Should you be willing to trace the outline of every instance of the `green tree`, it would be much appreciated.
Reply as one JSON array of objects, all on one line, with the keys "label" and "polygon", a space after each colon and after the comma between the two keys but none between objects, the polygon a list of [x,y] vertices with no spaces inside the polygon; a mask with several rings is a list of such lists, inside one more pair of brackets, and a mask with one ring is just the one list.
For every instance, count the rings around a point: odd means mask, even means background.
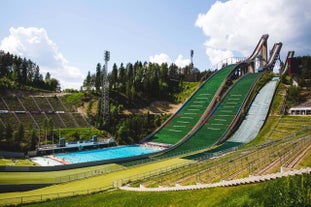
[{"label": "green tree", "polygon": [[60,91],[60,84],[58,80],[54,78],[48,77],[46,77],[45,82],[45,89],[52,91]]},{"label": "green tree", "polygon": [[72,135],[72,137],[73,137],[75,141],[80,141],[80,134],[78,132],[74,132]]},{"label": "green tree", "polygon": [[110,84],[112,88],[116,88],[118,81],[118,68],[116,64],[114,64],[112,70],[110,77]]},{"label": "green tree", "polygon": [[49,89],[53,91],[60,91],[60,84],[58,80],[54,78],[52,78],[49,82]]},{"label": "green tree", "polygon": [[92,80],[90,72],[89,70],[86,78],[84,81],[83,86],[87,89],[85,90],[90,91],[92,85],[91,84],[92,81],[91,82],[91,78]]},{"label": "green tree", "polygon": [[174,64],[172,63],[169,68],[169,73],[168,71],[169,75],[169,78],[174,79],[176,79],[178,76],[178,67]]},{"label": "green tree", "polygon": [[47,72],[45,77],[45,81],[47,81],[51,79],[51,76],[49,72]]},{"label": "green tree", "polygon": [[11,74],[11,79],[16,82],[17,82],[19,78],[19,74],[18,67],[15,63],[13,66],[12,76]]},{"label": "green tree", "polygon": [[129,139],[130,135],[130,129],[127,127],[125,121],[122,125],[121,123],[121,127],[120,125],[117,131],[117,139],[120,145],[121,144],[125,144],[129,143],[126,141]]},{"label": "green tree", "polygon": [[17,131],[14,132],[14,140],[18,142],[22,142],[24,140],[25,136],[25,130],[23,124],[20,123],[18,126]]},{"label": "green tree", "polygon": [[45,133],[45,141],[47,145],[48,141],[48,138],[54,135],[52,134],[54,130],[54,123],[52,119],[51,118],[47,118],[45,119],[44,119],[42,128],[44,129]]},{"label": "green tree", "polygon": [[13,131],[12,127],[8,122],[5,127],[5,138],[6,138],[8,142],[13,141],[15,140],[13,139],[12,141],[13,135]]},{"label": "green tree", "polygon": [[300,92],[300,88],[295,86],[290,86],[288,90],[288,102],[289,106],[292,106],[297,104],[301,101]]},{"label": "green tree", "polygon": [[305,56],[303,57],[302,58],[302,74],[303,78],[307,79],[311,79],[311,56]]},{"label": "green tree", "polygon": [[101,86],[101,65],[99,62],[96,67],[95,82],[95,87],[96,91],[99,91]]},{"label": "green tree", "polygon": [[5,127],[2,125],[0,125],[0,141],[4,140],[5,138]]},{"label": "green tree", "polygon": [[34,129],[32,129],[31,132],[30,148],[31,149],[35,149],[37,147],[39,139]]},{"label": "green tree", "polygon": [[120,91],[123,93],[125,92],[127,78],[126,75],[126,70],[123,65],[123,63],[121,63],[119,70],[119,78],[118,78],[121,85]]},{"label": "green tree", "polygon": [[27,64],[27,60],[28,59],[24,58],[21,65],[20,64],[21,70],[21,77],[20,81],[22,85],[26,85],[27,81],[28,77],[27,79],[28,71]]},{"label": "green tree", "polygon": [[40,68],[37,66],[34,71],[33,86],[36,87],[42,87],[44,84],[43,77],[41,73],[40,75]]}]

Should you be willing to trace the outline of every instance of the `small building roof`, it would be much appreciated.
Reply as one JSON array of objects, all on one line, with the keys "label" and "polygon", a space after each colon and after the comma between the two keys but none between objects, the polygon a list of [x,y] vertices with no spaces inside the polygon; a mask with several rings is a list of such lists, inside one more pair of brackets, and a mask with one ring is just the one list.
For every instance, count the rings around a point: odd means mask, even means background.
[{"label": "small building roof", "polygon": [[311,108],[311,100],[309,100],[305,102],[295,106],[294,106],[290,108],[298,108],[296,109],[300,108],[298,109],[305,108]]}]

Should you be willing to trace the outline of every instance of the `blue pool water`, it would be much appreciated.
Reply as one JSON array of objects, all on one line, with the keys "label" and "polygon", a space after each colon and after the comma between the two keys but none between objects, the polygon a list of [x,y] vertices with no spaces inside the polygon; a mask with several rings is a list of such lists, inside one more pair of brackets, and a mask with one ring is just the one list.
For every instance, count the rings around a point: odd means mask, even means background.
[{"label": "blue pool water", "polygon": [[103,160],[108,160],[112,159],[129,157],[134,156],[151,153],[155,152],[160,151],[159,149],[151,148],[146,147],[138,145],[128,145],[126,146],[122,146],[106,148],[93,150],[82,151],[70,153],[63,153],[55,154],[54,156],[65,161],[72,163],[78,163]]}]

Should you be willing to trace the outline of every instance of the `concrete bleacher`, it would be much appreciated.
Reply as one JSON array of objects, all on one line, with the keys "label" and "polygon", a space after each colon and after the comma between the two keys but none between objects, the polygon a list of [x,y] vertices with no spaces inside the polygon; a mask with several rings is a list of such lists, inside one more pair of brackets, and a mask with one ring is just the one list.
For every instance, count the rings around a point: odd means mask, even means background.
[{"label": "concrete bleacher", "polygon": [[211,116],[201,128],[189,139],[184,143],[175,149],[168,153],[177,153],[183,151],[189,151],[187,150],[209,147],[217,143],[217,142],[225,133],[229,128],[232,122],[236,116],[239,112],[241,106],[246,98],[248,93],[254,84],[256,79],[258,78],[259,74],[249,73],[243,77],[232,87],[228,93],[214,111]]},{"label": "concrete bleacher", "polygon": [[52,107],[54,111],[66,111],[62,104],[60,102],[58,98],[54,96],[55,97],[46,97],[47,102],[49,102],[49,103]]},{"label": "concrete bleacher", "polygon": [[48,118],[52,119],[55,128],[66,128],[87,127],[89,126],[88,122],[83,118],[81,114],[77,113],[69,112],[67,110],[61,102],[59,98],[54,96],[50,97],[40,96],[24,96],[20,97],[1,97],[0,102],[0,110],[4,113],[0,113],[0,124],[4,125],[9,124],[12,126],[17,126],[20,122],[26,127],[35,128],[39,128],[43,126],[44,121]]},{"label": "concrete bleacher", "polygon": [[88,127],[90,126],[86,119],[83,117],[82,117],[80,113],[76,112],[71,112],[71,114],[74,118],[79,126],[82,127]]},{"label": "concrete bleacher", "polygon": [[10,124],[12,126],[18,126],[18,125],[20,122],[16,118],[13,113],[7,113],[3,114],[0,114],[0,119],[2,120],[2,124],[5,128],[7,124]]},{"label": "concrete bleacher", "polygon": [[22,102],[22,104],[26,107],[27,105],[27,109],[30,113],[31,112],[39,111],[38,108],[34,102],[34,100],[32,98],[28,97],[19,97],[20,102]]},{"label": "concrete bleacher", "polygon": [[231,65],[226,67],[219,71],[201,86],[195,93],[184,105],[167,124],[154,135],[151,140],[152,142],[156,142],[170,144],[175,144],[181,139],[196,125],[214,97],[217,91],[228,75],[232,72],[236,65]]},{"label": "concrete bleacher", "polygon": [[11,97],[9,98],[4,99],[4,97],[2,100],[6,106],[9,111],[24,111],[24,110],[20,104],[17,98],[15,97]]}]

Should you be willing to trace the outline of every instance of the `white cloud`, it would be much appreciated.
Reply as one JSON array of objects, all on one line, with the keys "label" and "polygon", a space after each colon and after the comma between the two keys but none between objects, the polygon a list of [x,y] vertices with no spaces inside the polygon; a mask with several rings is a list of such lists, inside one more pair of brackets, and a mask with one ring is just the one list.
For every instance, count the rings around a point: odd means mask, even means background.
[{"label": "white cloud", "polygon": [[191,60],[190,62],[190,59],[185,59],[184,60],[183,55],[179,54],[181,55],[178,55],[177,60],[176,58],[175,63],[178,67],[182,67],[181,68],[186,66],[190,64]]},{"label": "white cloud", "polygon": [[283,42],[282,54],[286,54],[290,50],[294,50],[299,53],[307,55],[311,50],[310,42],[311,30],[311,14],[308,9],[311,8],[311,1],[305,0],[298,0],[294,2],[289,0],[276,0],[272,1],[266,0],[232,0],[223,2],[216,1],[207,13],[199,15],[194,25],[202,29],[207,38],[204,44],[206,48],[206,52],[212,64],[216,64],[221,59],[225,59],[229,55],[240,53],[245,56],[250,56],[262,34],[269,34],[268,47],[272,47],[275,42]]},{"label": "white cloud", "polygon": [[82,84],[84,77],[79,68],[70,65],[69,61],[66,59],[58,49],[57,45],[51,40],[49,38],[47,32],[44,28],[28,27],[30,28],[19,27],[17,28],[10,28],[10,35],[1,41],[0,49],[24,57],[31,59],[34,62],[40,67],[40,71],[44,76],[46,72],[50,72],[53,77],[59,80],[63,89],[68,88],[73,88],[78,89]]},{"label": "white cloud", "polygon": [[233,57],[233,55],[232,51],[228,50],[221,50],[213,48],[211,48],[207,47],[206,52],[206,53],[209,57],[210,61],[211,61],[212,65],[216,65],[217,64],[223,60],[228,58]]},{"label": "white cloud", "polygon": [[149,61],[153,63],[158,63],[160,66],[162,63],[166,63],[170,64],[172,62],[170,58],[167,54],[163,53],[160,53],[162,54],[151,56],[149,57]]},{"label": "white cloud", "polygon": [[[166,54],[164,53],[160,53],[162,54],[151,56],[149,57],[149,61],[153,63],[157,63],[160,64],[164,63],[171,64],[173,62],[170,57]],[[185,66],[190,64],[190,59],[185,59],[184,60],[183,55],[179,54],[177,58],[174,62],[178,67],[185,67]]]}]

